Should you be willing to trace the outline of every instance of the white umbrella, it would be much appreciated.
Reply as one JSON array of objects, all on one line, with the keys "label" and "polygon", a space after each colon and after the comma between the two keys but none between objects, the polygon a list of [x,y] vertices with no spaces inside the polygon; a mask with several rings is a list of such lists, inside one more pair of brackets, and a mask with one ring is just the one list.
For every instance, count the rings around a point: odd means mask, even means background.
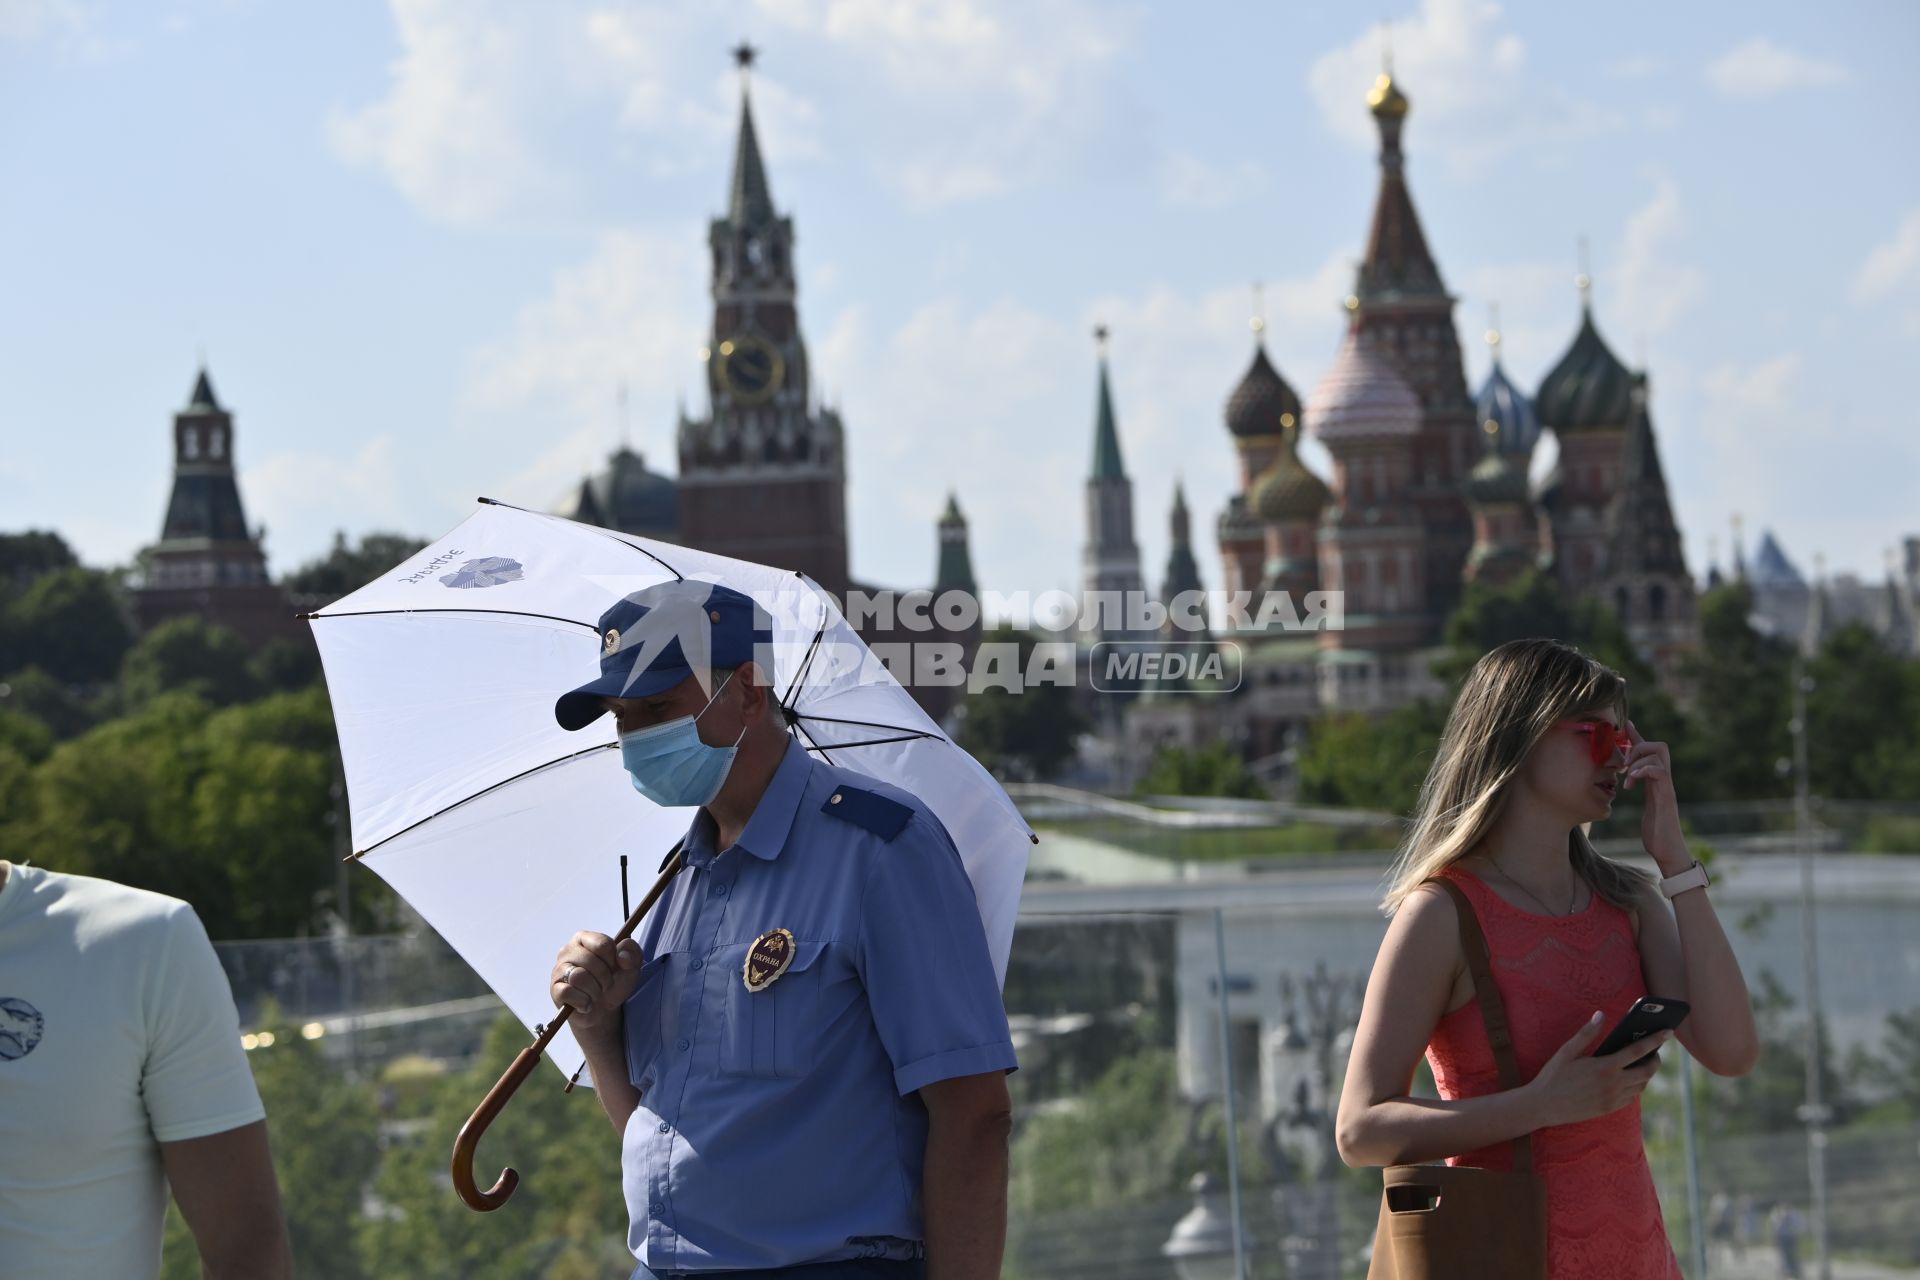
[{"label": "white umbrella", "polygon": [[600,613],[637,589],[680,578],[719,582],[761,601],[773,619],[773,680],[794,730],[815,754],[915,793],[940,817],[961,855],[1002,983],[1033,833],[991,774],[947,738],[873,656],[824,591],[801,575],[483,500],[468,520],[403,564],[310,617],[326,673],[345,769],[354,857],[381,875],[454,947],[544,1045],[561,1072],[573,1077],[585,1059],[569,1029],[554,1036],[548,971],[559,948],[580,928],[610,928],[624,917],[623,855],[646,876],[686,830],[692,811],[660,808],[637,794],[626,778],[610,720],[571,734],[554,722],[554,700],[598,670]]}]

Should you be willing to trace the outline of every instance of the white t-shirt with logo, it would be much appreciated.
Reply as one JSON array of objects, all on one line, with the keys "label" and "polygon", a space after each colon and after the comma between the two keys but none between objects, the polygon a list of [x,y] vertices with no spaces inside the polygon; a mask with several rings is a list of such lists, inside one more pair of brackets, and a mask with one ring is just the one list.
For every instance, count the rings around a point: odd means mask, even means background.
[{"label": "white t-shirt with logo", "polygon": [[184,901],[110,882],[14,864],[0,890],[0,1274],[11,1280],[69,1280],[74,1277],[144,1278],[158,1275],[167,1189],[156,1144],[209,1136],[259,1121],[265,1114],[243,1051],[231,991],[199,919]]}]

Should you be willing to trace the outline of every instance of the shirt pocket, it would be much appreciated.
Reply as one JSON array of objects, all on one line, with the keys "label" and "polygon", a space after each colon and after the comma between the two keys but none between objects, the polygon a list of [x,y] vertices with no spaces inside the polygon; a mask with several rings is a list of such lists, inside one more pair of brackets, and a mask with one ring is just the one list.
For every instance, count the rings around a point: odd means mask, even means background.
[{"label": "shirt pocket", "polygon": [[744,968],[751,943],[716,948],[711,963],[725,984],[719,1042],[719,1067],[722,1074],[766,1079],[797,1078],[812,1070],[819,1033],[816,1017],[824,964],[819,963],[829,944],[823,940],[795,942],[795,955],[787,970],[760,991],[749,991],[744,984]]},{"label": "shirt pocket", "polygon": [[638,985],[623,1007],[623,1035],[630,1083],[645,1093],[652,1085],[651,1068],[658,1055],[663,1036],[662,1015],[663,993],[668,985],[666,972],[679,958],[670,954],[652,960],[644,966]]}]

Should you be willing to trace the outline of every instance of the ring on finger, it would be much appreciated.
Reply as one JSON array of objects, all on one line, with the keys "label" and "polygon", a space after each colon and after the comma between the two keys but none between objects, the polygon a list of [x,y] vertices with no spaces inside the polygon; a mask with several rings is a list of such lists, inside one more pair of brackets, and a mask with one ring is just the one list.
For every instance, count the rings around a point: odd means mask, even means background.
[{"label": "ring on finger", "polygon": [[560,978],[560,982],[564,985],[570,983],[571,976],[576,970],[578,966],[570,963],[563,968]]}]

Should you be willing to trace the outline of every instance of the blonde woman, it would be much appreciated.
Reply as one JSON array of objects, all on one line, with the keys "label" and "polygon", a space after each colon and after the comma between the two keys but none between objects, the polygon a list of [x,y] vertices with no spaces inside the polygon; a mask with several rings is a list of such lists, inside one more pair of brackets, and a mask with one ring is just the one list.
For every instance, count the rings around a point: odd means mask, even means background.
[{"label": "blonde woman", "polygon": [[[1435,1162],[1510,1168],[1512,1139],[1531,1132],[1536,1171],[1545,1182],[1552,1280],[1679,1280],[1640,1135],[1640,1095],[1659,1064],[1633,1064],[1674,1033],[1666,1032],[1605,1057],[1590,1056],[1598,1039],[1640,996],[1653,994],[1692,1003],[1678,1039],[1704,1067],[1720,1075],[1742,1075],[1755,1065],[1758,1041],[1744,979],[1682,836],[1667,745],[1643,739],[1625,715],[1625,680],[1574,648],[1548,639],[1503,644],[1475,664],[1450,715],[1384,902],[1391,921],[1370,978],[1339,1110],[1338,1147],[1350,1166]],[[1452,897],[1429,880],[1449,878],[1465,893],[1485,934],[1496,986],[1505,1004],[1523,1087],[1503,1091],[1476,1004]],[[1643,841],[1665,883],[1597,854],[1581,826],[1609,815],[1618,787],[1644,787]],[[1426,1054],[1442,1098],[1409,1097],[1416,1064]]]}]

